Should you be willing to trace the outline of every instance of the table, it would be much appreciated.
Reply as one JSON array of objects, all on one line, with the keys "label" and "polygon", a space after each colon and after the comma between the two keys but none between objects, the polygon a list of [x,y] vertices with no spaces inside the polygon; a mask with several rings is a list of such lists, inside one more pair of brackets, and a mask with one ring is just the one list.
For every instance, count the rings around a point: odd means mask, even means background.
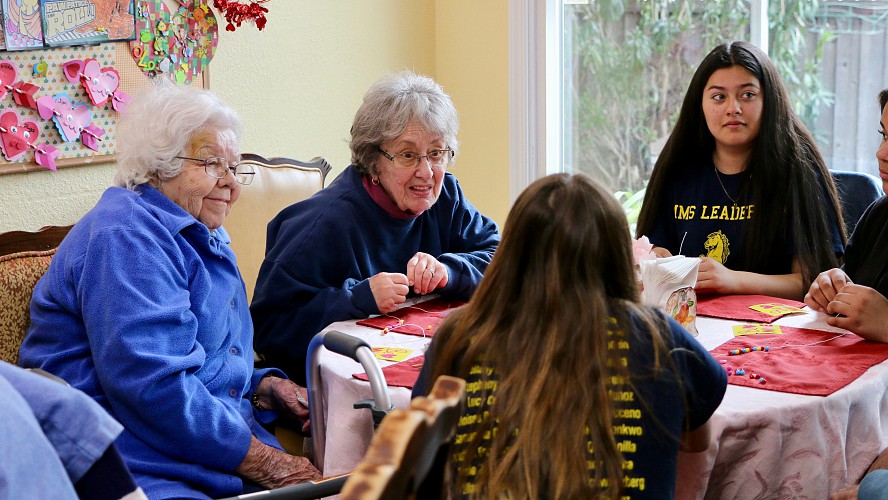
[{"label": "table", "polygon": [[[881,450],[888,445],[888,361],[869,369],[858,379],[827,397],[799,395],[744,387],[729,384],[724,400],[711,419],[714,439],[707,451],[695,454],[679,453],[676,499],[752,499],[797,498],[825,499],[831,492],[858,481]],[[704,317],[697,317],[700,344],[710,350],[733,338],[731,327],[740,322]],[[825,323],[826,316],[811,311],[778,319],[774,324],[830,331],[844,332]]]},{"label": "table", "polygon": [[[321,394],[325,427],[324,463],[319,465],[325,477],[350,472],[355,468],[368,448],[374,432],[372,417],[369,409],[354,409],[353,404],[358,401],[370,399],[372,395],[369,383],[354,378],[352,374],[365,372],[360,364],[347,357],[321,349],[319,360],[321,376]],[[357,320],[332,323],[324,331],[336,330],[365,340],[373,347],[398,347],[412,350],[407,359],[422,355],[431,338],[394,333],[383,335],[381,330],[356,324]],[[408,408],[412,390],[400,387],[388,387],[389,394],[396,408]],[[395,363],[378,360],[381,368]],[[414,304],[418,300],[409,300],[407,305]],[[419,300],[425,301],[427,297]]]},{"label": "table", "polygon": [[[741,499],[804,498],[825,499],[829,493],[859,480],[881,449],[888,446],[888,361],[868,369],[859,379],[827,397],[802,395],[729,385],[724,400],[711,419],[715,439],[706,452],[693,454],[679,453],[676,499]],[[326,442],[323,472],[326,476],[348,472],[355,467],[368,447],[374,433],[369,410],[353,410],[352,403],[372,397],[369,383],[352,378],[352,374],[364,372],[359,363],[323,350],[320,359],[326,428]],[[357,325],[354,320],[331,324],[326,330],[337,330],[365,339],[373,346],[394,346],[413,349],[410,357],[420,355],[430,340],[421,337],[392,333],[381,335],[381,330]],[[707,349],[712,349],[733,338],[732,326],[742,322],[703,317],[697,317],[698,340]],[[774,323],[780,325],[843,332],[826,324],[825,316],[810,312],[782,318]],[[409,403],[410,389],[390,387],[389,392],[396,407],[406,408]],[[392,363],[380,361],[382,367]]]}]

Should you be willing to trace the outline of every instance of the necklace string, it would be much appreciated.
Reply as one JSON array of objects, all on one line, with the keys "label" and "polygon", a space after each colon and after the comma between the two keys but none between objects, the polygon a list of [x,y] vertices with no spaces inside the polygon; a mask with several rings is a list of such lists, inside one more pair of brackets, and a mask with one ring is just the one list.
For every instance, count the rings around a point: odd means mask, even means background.
[{"label": "necklace string", "polygon": [[721,179],[721,177],[716,167],[714,165],[714,171],[719,184],[727,198],[732,202],[734,207],[738,206],[739,195],[737,199],[730,196]]}]

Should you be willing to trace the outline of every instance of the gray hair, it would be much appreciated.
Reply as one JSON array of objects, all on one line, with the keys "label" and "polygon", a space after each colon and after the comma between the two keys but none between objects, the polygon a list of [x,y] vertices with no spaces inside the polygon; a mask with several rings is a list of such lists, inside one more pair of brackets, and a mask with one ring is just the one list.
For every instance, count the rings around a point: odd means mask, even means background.
[{"label": "gray hair", "polygon": [[363,102],[356,114],[351,129],[351,161],[357,170],[363,173],[376,173],[376,162],[379,157],[379,146],[401,135],[410,122],[419,123],[428,133],[441,136],[448,147],[454,151],[454,156],[458,151],[458,143],[456,137],[459,125],[457,113],[450,96],[445,93],[442,87],[431,78],[408,71],[388,74],[373,84],[364,97]]},{"label": "gray hair", "polygon": [[115,185],[133,190],[138,186],[154,180],[167,180],[180,175],[184,162],[174,157],[183,155],[194,133],[207,126],[232,129],[239,138],[242,126],[238,114],[210,91],[175,84],[163,78],[157,78],[147,90],[135,98],[120,121],[117,132],[118,152],[118,165],[114,180]]}]

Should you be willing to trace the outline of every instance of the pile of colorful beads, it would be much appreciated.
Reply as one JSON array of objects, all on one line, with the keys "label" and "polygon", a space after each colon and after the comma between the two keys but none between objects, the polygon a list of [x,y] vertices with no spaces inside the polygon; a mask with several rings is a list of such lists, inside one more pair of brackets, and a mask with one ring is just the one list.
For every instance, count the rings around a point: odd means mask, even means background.
[{"label": "pile of colorful beads", "polygon": [[729,351],[728,355],[737,355],[752,352],[762,351],[767,352],[771,351],[769,346],[755,346],[753,347],[748,347],[740,349],[734,349]]}]

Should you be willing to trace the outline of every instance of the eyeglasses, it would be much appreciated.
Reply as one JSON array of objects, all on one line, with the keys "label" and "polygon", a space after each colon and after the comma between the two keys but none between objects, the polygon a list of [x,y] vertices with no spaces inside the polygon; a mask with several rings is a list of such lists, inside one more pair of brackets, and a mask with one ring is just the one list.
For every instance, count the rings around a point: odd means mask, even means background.
[{"label": "eyeglasses", "polygon": [[253,166],[248,164],[230,163],[226,158],[220,157],[210,157],[205,159],[177,156],[175,158],[203,163],[206,174],[213,178],[220,179],[225,178],[229,172],[233,174],[238,183],[244,185],[250,185],[255,174],[255,170]]},{"label": "eyeglasses", "polygon": [[425,155],[420,155],[414,152],[408,151],[392,155],[380,148],[377,148],[382,155],[399,167],[406,169],[416,168],[424,157],[432,168],[444,168],[454,155],[454,152],[450,149],[437,149],[430,151]]}]

